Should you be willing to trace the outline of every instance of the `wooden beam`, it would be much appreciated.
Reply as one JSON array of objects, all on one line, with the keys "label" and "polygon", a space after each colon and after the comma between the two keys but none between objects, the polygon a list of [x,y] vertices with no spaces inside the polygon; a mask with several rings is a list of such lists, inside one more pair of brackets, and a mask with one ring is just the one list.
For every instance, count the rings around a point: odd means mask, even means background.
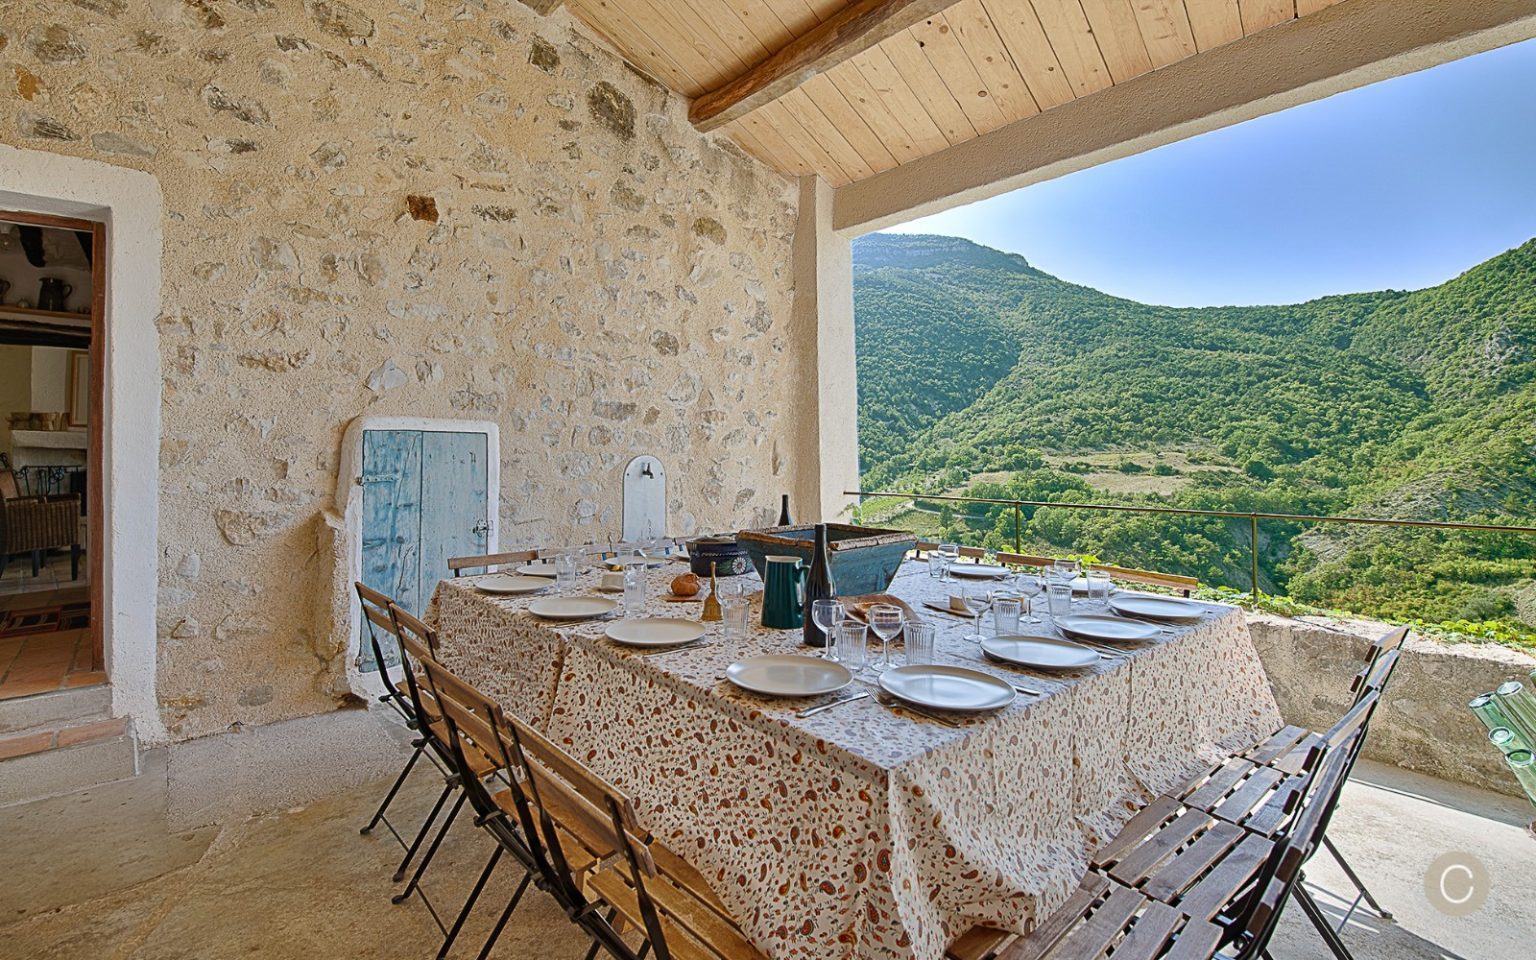
[{"label": "wooden beam", "polygon": [[852,0],[843,9],[739,76],[694,100],[690,110],[690,120],[701,131],[713,130],[787,94],[816,75],[854,57],[898,33],[952,6],[958,0]]}]

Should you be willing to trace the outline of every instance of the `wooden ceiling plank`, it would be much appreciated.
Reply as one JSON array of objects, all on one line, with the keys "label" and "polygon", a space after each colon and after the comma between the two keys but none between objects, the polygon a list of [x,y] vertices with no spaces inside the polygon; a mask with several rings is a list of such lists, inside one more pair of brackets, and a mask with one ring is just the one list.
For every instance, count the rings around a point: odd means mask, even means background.
[{"label": "wooden ceiling plank", "polygon": [[1032,6],[1015,0],[980,0],[980,4],[1017,69],[1023,77],[1039,109],[1044,110],[1065,103],[1075,98],[1071,84],[1063,70]]},{"label": "wooden ceiling plank", "polygon": [[[848,61],[828,71],[824,76],[836,86],[839,92],[854,108],[899,164],[920,158],[927,153],[917,145],[919,141],[900,122],[887,101],[859,68],[858,61]],[[936,126],[932,126],[932,137],[935,144],[943,145],[945,141]],[[923,119],[928,120],[924,112]]]},{"label": "wooden ceiling plank", "polygon": [[783,139],[792,146],[806,161],[812,170],[833,186],[841,186],[853,181],[852,177],[821,144],[816,138],[806,131],[795,116],[788,111],[781,98],[758,108],[766,121],[775,128]]},{"label": "wooden ceiling plank", "polygon": [[1242,38],[1243,34],[1242,18],[1237,0],[1184,0],[1185,5],[1198,49],[1205,51]]},{"label": "wooden ceiling plank", "polygon": [[625,13],[622,6],[609,0],[570,0],[569,7],[581,20],[602,36],[627,58],[633,58],[637,65],[653,73],[672,89],[689,97],[695,96],[707,88],[690,69]]},{"label": "wooden ceiling plank", "polygon": [[816,9],[815,5],[802,0],[763,0],[789,32],[796,36],[803,34],[826,18],[830,13],[824,15]]},{"label": "wooden ceiling plank", "polygon": [[745,122],[737,121],[722,128],[722,132],[749,154],[776,171],[791,176],[798,175],[790,169],[770,150],[762,142]]},{"label": "wooden ceiling plank", "polygon": [[[782,27],[765,7],[749,0],[672,0],[672,2],[688,6],[720,36],[744,62],[751,63],[766,59],[777,46],[768,46],[758,35],[755,24],[762,21],[765,14],[782,33]],[[744,13],[742,8],[752,8],[753,13]]]},{"label": "wooden ceiling plank", "polygon": [[671,48],[675,50],[685,47],[701,61],[709,66],[711,76],[704,81],[710,87],[746,68],[746,64],[735,52],[691,6],[666,0],[624,0],[631,17],[653,37],[666,38]]},{"label": "wooden ceiling plank", "polygon": [[752,113],[737,122],[743,127],[750,130],[752,136],[769,153],[771,165],[794,176],[808,175],[816,172],[811,164],[792,143],[786,140],[778,128],[768,118],[757,113]]},{"label": "wooden ceiling plank", "polygon": [[779,100],[785,110],[797,121],[808,136],[853,180],[863,179],[876,172],[842,131],[808,95],[803,87],[787,94]]},{"label": "wooden ceiling plank", "polygon": [[832,17],[750,68],[743,70],[714,90],[694,100],[689,118],[699,129],[708,130],[766,104],[803,84],[805,79],[874,46],[952,4],[956,0],[854,0]]},{"label": "wooden ceiling plank", "polygon": [[[859,153],[866,164],[876,173],[898,165],[895,155],[854,104],[850,102],[828,73],[811,78],[802,89],[806,95]],[[883,112],[883,105],[876,104],[875,112]]]},{"label": "wooden ceiling plank", "polygon": [[1260,31],[1295,18],[1296,14],[1296,0],[1240,0],[1239,5],[1245,35],[1252,35]]},{"label": "wooden ceiling plank", "polygon": [[891,113],[909,134],[920,151],[925,155],[942,149],[950,144],[938,123],[928,112],[927,108],[883,48],[877,46],[856,61],[862,73],[889,108]]},{"label": "wooden ceiling plank", "polygon": [[915,95],[951,145],[971,139],[976,135],[976,130],[942,79],[924,54],[917,37],[909,30],[895,36],[880,46]]},{"label": "wooden ceiling plank", "polygon": [[1109,87],[1113,81],[1083,9],[1077,0],[1033,0],[1032,6],[1056,56],[1076,95],[1080,97]]},{"label": "wooden ceiling plank", "polygon": [[1341,1],[1339,0],[1296,0],[1296,13],[1298,17],[1303,16],[1318,12]]},{"label": "wooden ceiling plank", "polygon": [[1012,121],[1038,113],[1040,108],[1026,81],[980,0],[962,0],[943,15],[984,83],[1007,120]]},{"label": "wooden ceiling plank", "polygon": [[1007,122],[1006,116],[960,43],[957,34],[941,14],[913,26],[910,31],[925,58],[978,135],[1000,127]]},{"label": "wooden ceiling plank", "polygon": [[1148,55],[1154,68],[1168,65],[1195,54],[1197,49],[1188,15],[1183,0],[1134,0],[1133,9]]},{"label": "wooden ceiling plank", "polygon": [[1081,0],[1083,10],[1091,25],[1100,50],[1114,82],[1120,83],[1150,71],[1152,66],[1136,17],[1129,0]]}]

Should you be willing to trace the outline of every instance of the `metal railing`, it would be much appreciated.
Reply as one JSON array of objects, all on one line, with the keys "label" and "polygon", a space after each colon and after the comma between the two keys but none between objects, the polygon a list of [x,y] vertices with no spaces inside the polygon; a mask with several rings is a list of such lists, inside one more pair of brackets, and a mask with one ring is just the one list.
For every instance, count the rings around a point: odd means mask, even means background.
[{"label": "metal railing", "polygon": [[1302,523],[1329,523],[1510,533],[1536,535],[1536,526],[1523,526],[1449,521],[1409,520],[1346,516],[1291,514],[1255,511],[1233,511],[1122,504],[1090,504],[1071,502],[986,498],[888,491],[876,492],[855,490],[843,492],[845,496],[897,498],[916,501],[942,501],[1002,505],[1012,507],[1015,552],[1022,552],[1023,511],[1025,507],[1191,516],[1246,520],[1249,524],[1250,592],[1255,597],[1262,593],[1259,572],[1258,525],[1260,520],[1275,520]]}]

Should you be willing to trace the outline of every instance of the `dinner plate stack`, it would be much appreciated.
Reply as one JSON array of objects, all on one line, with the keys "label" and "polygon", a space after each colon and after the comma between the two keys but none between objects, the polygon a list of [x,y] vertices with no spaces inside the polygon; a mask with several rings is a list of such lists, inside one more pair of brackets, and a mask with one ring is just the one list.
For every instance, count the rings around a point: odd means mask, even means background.
[{"label": "dinner plate stack", "polygon": [[984,654],[990,658],[1039,670],[1077,670],[1092,667],[1101,660],[1098,652],[1067,640],[1044,636],[1004,635],[984,639],[981,644]]},{"label": "dinner plate stack", "polygon": [[1160,636],[1161,628],[1149,623],[1113,616],[1088,614],[1084,615],[1066,615],[1055,618],[1055,625],[1062,633],[1091,641],[1110,642],[1132,642],[1152,640]]},{"label": "dinner plate stack", "polygon": [[879,684],[882,690],[896,698],[921,707],[955,712],[980,712],[997,710],[1009,705],[1017,695],[1015,689],[1005,681],[981,672],[948,665],[914,665],[888,669],[880,675]]},{"label": "dinner plate stack", "polygon": [[821,658],[802,655],[764,655],[750,658],[733,664],[726,670],[726,677],[735,686],[757,694],[779,697],[805,697],[831,693],[846,687],[853,679],[851,672],[841,664]]},{"label": "dinner plate stack", "polygon": [[1110,598],[1110,608],[1124,616],[1173,622],[1197,622],[1205,612],[1205,608],[1200,604],[1187,600],[1157,595],[1125,593]]}]

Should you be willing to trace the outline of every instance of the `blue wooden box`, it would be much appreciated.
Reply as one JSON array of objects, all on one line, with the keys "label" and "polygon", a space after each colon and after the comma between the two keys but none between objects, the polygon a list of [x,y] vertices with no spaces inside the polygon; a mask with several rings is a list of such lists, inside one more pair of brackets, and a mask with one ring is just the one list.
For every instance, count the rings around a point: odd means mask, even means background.
[{"label": "blue wooden box", "polygon": [[[840,524],[828,524],[829,556],[837,593],[843,597],[884,592],[895,575],[906,553],[915,547],[916,536],[905,531]],[[765,574],[765,556],[796,556],[809,566],[814,548],[814,525],[794,525],[739,532],[737,542],[745,548],[760,577]]]}]

